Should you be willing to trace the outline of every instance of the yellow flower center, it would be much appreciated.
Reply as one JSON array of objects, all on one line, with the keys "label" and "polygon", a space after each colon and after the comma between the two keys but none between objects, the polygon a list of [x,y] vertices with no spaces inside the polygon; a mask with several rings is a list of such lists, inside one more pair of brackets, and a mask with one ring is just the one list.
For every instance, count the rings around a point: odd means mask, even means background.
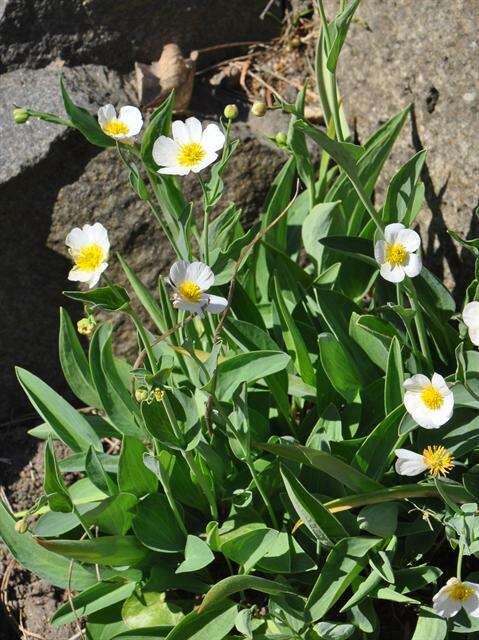
[{"label": "yellow flower center", "polygon": [[421,399],[428,409],[433,410],[437,410],[441,408],[444,402],[443,396],[436,387],[430,384],[424,388],[421,393]]},{"label": "yellow flower center", "polygon": [[432,476],[444,475],[443,476],[447,475],[454,466],[453,462],[453,458],[449,451],[442,446],[435,445],[426,447],[423,451],[423,459]]},{"label": "yellow flower center", "polygon": [[179,154],[177,160],[179,165],[185,167],[192,167],[205,158],[206,152],[203,147],[199,143],[195,142],[191,142],[186,144],[181,145]]},{"label": "yellow flower center", "polygon": [[466,600],[474,594],[474,589],[460,582],[458,582],[453,585],[447,589],[447,594],[454,600],[462,602]]},{"label": "yellow flower center", "polygon": [[391,244],[386,244],[386,261],[393,266],[403,266],[407,261],[408,257],[408,253],[404,247],[401,243],[395,243]]},{"label": "yellow flower center", "polygon": [[103,125],[103,130],[107,135],[112,136],[125,135],[129,133],[129,128],[126,124],[121,121],[117,119],[113,119]]},{"label": "yellow flower center", "polygon": [[105,253],[102,247],[97,244],[91,244],[82,248],[79,252],[75,252],[73,256],[74,261],[77,268],[84,271],[94,271],[100,267],[105,258]]},{"label": "yellow flower center", "polygon": [[182,298],[189,302],[197,303],[201,300],[202,292],[201,288],[195,283],[191,281],[186,281],[179,285],[178,289],[180,294]]}]

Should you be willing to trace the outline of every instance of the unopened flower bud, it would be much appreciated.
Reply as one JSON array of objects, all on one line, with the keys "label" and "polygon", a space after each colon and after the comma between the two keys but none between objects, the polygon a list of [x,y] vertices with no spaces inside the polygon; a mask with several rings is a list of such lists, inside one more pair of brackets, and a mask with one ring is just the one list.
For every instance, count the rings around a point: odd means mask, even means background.
[{"label": "unopened flower bud", "polygon": [[228,119],[229,120],[233,120],[237,118],[239,113],[238,107],[234,104],[229,104],[225,107],[224,112],[224,117]]},{"label": "unopened flower bud", "polygon": [[15,524],[15,529],[18,533],[23,534],[25,534],[28,530],[28,522],[26,518],[22,518],[22,519],[17,521]]},{"label": "unopened flower bud", "polygon": [[267,108],[264,102],[260,101],[255,101],[252,106],[251,110],[252,114],[258,117],[262,117],[266,114]]},{"label": "unopened flower bud", "polygon": [[30,117],[30,116],[27,110],[22,108],[15,108],[13,111],[13,117],[15,121],[16,124],[23,124],[27,122]]},{"label": "unopened flower bud", "polygon": [[155,400],[158,402],[160,402],[162,401],[164,396],[164,392],[163,390],[159,388],[155,388],[153,392]]},{"label": "unopened flower bud", "polygon": [[141,387],[135,390],[135,397],[138,403],[148,400],[149,393],[147,389],[143,387]]},{"label": "unopened flower bud", "polygon": [[287,137],[286,133],[282,132],[278,132],[275,137],[275,139],[276,143],[280,146],[285,146],[287,143]]},{"label": "unopened flower bud", "polygon": [[96,324],[93,318],[89,317],[80,319],[77,323],[77,329],[80,334],[85,335],[90,335],[93,331]]}]

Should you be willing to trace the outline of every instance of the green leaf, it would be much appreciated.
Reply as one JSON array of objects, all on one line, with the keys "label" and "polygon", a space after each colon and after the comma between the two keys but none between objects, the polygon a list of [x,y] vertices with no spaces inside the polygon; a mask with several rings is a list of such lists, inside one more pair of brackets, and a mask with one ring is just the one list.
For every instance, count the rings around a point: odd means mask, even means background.
[{"label": "green leaf", "polygon": [[281,474],[289,497],[298,515],[305,525],[318,540],[321,544],[329,547],[334,545],[335,542],[343,538],[348,537],[348,533],[339,520],[324,507],[321,502],[308,492],[291,471],[286,466],[281,466]]},{"label": "green leaf", "polygon": [[92,445],[97,451],[102,451],[101,441],[86,419],[58,394],[38,377],[24,369],[17,367],[16,372],[18,380],[35,408],[40,415],[50,426],[58,437],[75,452],[85,451]]},{"label": "green leaf", "polygon": [[358,523],[360,528],[367,531],[372,534],[386,538],[394,534],[397,528],[398,512],[398,504],[393,502],[366,506],[358,513]]},{"label": "green leaf", "polygon": [[[226,400],[230,398],[239,385],[245,382],[250,383],[268,376],[286,368],[290,361],[290,356],[284,352],[265,351],[254,351],[247,353],[243,353],[229,358],[223,361],[218,365],[216,373],[217,378],[216,387],[216,394],[219,399]],[[203,389],[207,391],[212,391],[212,382],[210,381]]]},{"label": "green leaf", "polygon": [[122,608],[122,617],[127,626],[133,629],[142,629],[152,627],[173,627],[185,617],[179,605],[166,601],[166,594],[156,590],[153,583],[149,583],[140,591],[134,591],[125,602]]},{"label": "green leaf", "polygon": [[383,209],[382,218],[386,225],[395,222],[403,222],[406,226],[410,226],[411,222],[410,215],[412,210],[416,188],[427,154],[427,150],[421,150],[402,166],[393,178],[388,188],[386,199]]},{"label": "green leaf", "polygon": [[[178,553],[183,552],[185,545],[185,538],[181,530],[178,525],[172,510],[165,495],[155,494],[151,494],[139,503],[136,514],[133,520],[133,529],[138,539],[147,547],[155,551],[163,553]],[[161,521],[161,526],[157,525]]]},{"label": "green leaf", "polygon": [[447,620],[437,615],[430,609],[423,607],[421,607],[415,631],[412,640],[445,640],[448,636],[448,625]]},{"label": "green leaf", "polygon": [[158,484],[157,477],[143,464],[143,457],[147,450],[143,443],[135,438],[124,435],[123,440],[122,447],[120,455],[118,473],[118,484],[120,491],[135,494],[139,499],[145,495],[156,492]]},{"label": "green leaf", "polygon": [[331,235],[321,239],[320,244],[332,252],[344,255],[350,258],[361,261],[377,269],[378,264],[373,255],[373,245],[371,241],[365,238],[345,236],[337,236]]},{"label": "green leaf", "polygon": [[401,347],[397,337],[393,337],[389,350],[386,371],[384,397],[384,405],[386,414],[390,413],[403,402],[403,392],[404,372],[401,353]]},{"label": "green leaf", "polygon": [[[70,561],[40,546],[29,532],[22,534],[15,531],[15,521],[0,500],[0,537],[7,547],[14,558],[25,568],[54,586],[65,589],[69,586],[69,575]],[[95,584],[97,580],[95,573],[74,562],[71,573],[71,589],[81,590]]]},{"label": "green leaf", "polygon": [[63,294],[71,299],[82,302],[84,304],[91,304],[93,309],[101,309],[109,311],[120,311],[126,309],[130,302],[128,294],[124,288],[117,285],[110,285],[103,287],[98,287],[92,290],[86,291],[64,291]]},{"label": "green leaf", "polygon": [[65,109],[74,127],[78,129],[85,137],[88,141],[97,146],[106,147],[115,146],[115,141],[104,133],[95,118],[87,111],[83,108],[76,106],[71,99],[65,87],[63,79],[61,77],[60,82],[62,96]]},{"label": "green leaf", "polygon": [[261,444],[256,445],[260,448],[271,453],[299,462],[320,470],[347,486],[357,493],[376,491],[383,488],[382,485],[352,467],[341,460],[327,453],[310,448],[297,444]]},{"label": "green leaf", "polygon": [[338,234],[346,231],[346,225],[338,202],[329,202],[315,205],[310,211],[303,222],[301,230],[304,247],[306,251],[317,263],[317,271],[320,273],[330,265],[331,261],[326,259],[322,240],[333,234]]},{"label": "green leaf", "polygon": [[193,611],[186,616],[168,635],[165,640],[222,640],[230,631],[233,628],[238,611],[237,606],[229,601],[225,601],[200,613]]},{"label": "green leaf", "polygon": [[112,535],[125,535],[131,527],[133,516],[132,512],[138,501],[137,497],[130,493],[119,493],[101,501],[96,507],[88,511],[83,518],[87,525],[97,525],[102,532]]},{"label": "green leaf", "polygon": [[174,108],[174,92],[172,91],[166,100],[154,111],[150,117],[148,125],[144,131],[142,136],[141,149],[141,156],[146,165],[154,171],[157,171],[158,168],[152,157],[152,151],[154,143],[160,135],[164,135],[168,136],[170,134],[173,106]]},{"label": "green leaf", "polygon": [[277,277],[274,280],[274,302],[280,319],[283,337],[286,347],[292,358],[296,369],[304,382],[311,385],[315,385],[316,377],[307,348],[300,332],[284,301]]},{"label": "green leaf", "polygon": [[248,575],[234,575],[223,579],[210,588],[206,594],[198,610],[202,612],[213,607],[232,595],[249,589],[272,595],[283,593],[295,593],[287,585],[256,576]]},{"label": "green leaf", "polygon": [[269,551],[272,547],[278,535],[278,531],[262,526],[256,529],[250,530],[245,526],[235,530],[228,535],[222,537],[221,552],[226,556],[235,562],[243,566],[245,572],[249,572]]},{"label": "green leaf", "polygon": [[333,37],[330,50],[327,58],[326,65],[328,69],[331,73],[335,73],[338,60],[342,47],[344,43],[352,20],[355,12],[361,0],[354,0],[348,4],[342,12],[338,14],[334,20],[329,24],[329,29],[332,33]]},{"label": "green leaf", "polygon": [[187,537],[185,549],[185,560],[180,564],[176,570],[175,574],[197,571],[210,564],[214,559],[214,555],[206,542],[194,535],[188,535]]},{"label": "green leaf", "polygon": [[332,622],[320,622],[314,626],[314,630],[322,640],[346,640],[352,636],[355,631],[355,626],[351,624]]},{"label": "green leaf", "polygon": [[359,373],[355,362],[339,341],[331,334],[326,332],[319,335],[318,341],[320,357],[323,368],[332,385],[336,390],[348,403],[352,403],[356,397],[362,385]]},{"label": "green leaf", "polygon": [[65,557],[85,563],[112,566],[122,566],[138,564],[148,556],[148,551],[138,541],[134,536],[104,536],[99,538],[80,540],[52,540],[38,539],[38,542],[43,548]]},{"label": "green leaf", "polygon": [[56,460],[52,438],[50,437],[47,442],[45,449],[44,462],[44,489],[45,493],[48,497],[48,503],[51,511],[56,511],[64,513],[70,513],[73,509],[73,505],[69,494],[64,483]]},{"label": "green leaf", "polygon": [[82,347],[68,312],[64,308],[60,308],[59,356],[63,373],[68,384],[73,393],[88,406],[101,407],[100,401],[93,384],[91,376],[87,357]]},{"label": "green leaf", "polygon": [[85,462],[85,472],[94,485],[98,487],[102,492],[108,495],[114,495],[118,491],[115,484],[105,470],[99,456],[94,449],[90,447],[86,455]]},{"label": "green leaf", "polygon": [[81,617],[86,616],[106,608],[129,597],[135,588],[135,582],[129,582],[125,584],[117,582],[101,582],[92,586],[73,598],[73,611],[69,602],[59,607],[50,620],[51,624],[55,627],[61,626],[69,623]]},{"label": "green leaf", "polygon": [[353,538],[340,540],[329,553],[316,583],[311,592],[306,605],[314,621],[321,619],[338,600],[367,563],[369,551],[380,543],[382,539],[374,538]]}]

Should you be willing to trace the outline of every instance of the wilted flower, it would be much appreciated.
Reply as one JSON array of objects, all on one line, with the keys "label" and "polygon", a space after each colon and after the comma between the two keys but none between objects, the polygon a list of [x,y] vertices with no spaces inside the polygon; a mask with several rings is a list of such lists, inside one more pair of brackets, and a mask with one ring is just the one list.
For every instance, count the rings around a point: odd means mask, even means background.
[{"label": "wilted flower", "polygon": [[96,223],[92,225],[86,224],[82,229],[78,228],[74,228],[67,236],[65,241],[75,265],[70,271],[68,277],[69,280],[88,283],[89,288],[93,288],[98,282],[102,273],[104,272],[108,265],[107,261],[110,245],[106,228],[101,223]]},{"label": "wilted flower", "polygon": [[422,268],[421,256],[415,253],[420,248],[420,237],[414,230],[406,228],[402,223],[394,223],[386,226],[384,234],[384,240],[380,240],[376,242],[374,250],[376,260],[380,266],[380,272],[382,277],[388,281],[396,283],[404,280],[405,276],[414,277],[418,275]]},{"label": "wilted flower", "polygon": [[140,403],[147,400],[149,395],[149,392],[147,388],[143,387],[140,387],[135,390],[135,399]]},{"label": "wilted flower", "polygon": [[396,472],[401,475],[414,476],[428,470],[432,476],[447,475],[454,465],[451,453],[443,446],[434,445],[426,447],[423,451],[422,455],[406,449],[398,449],[395,451],[397,458],[395,466]]},{"label": "wilted flower", "polygon": [[163,400],[164,396],[164,390],[158,387],[157,387],[153,389],[153,394],[154,398],[157,402],[161,402]]},{"label": "wilted flower", "polygon": [[103,132],[109,136],[117,140],[124,140],[133,137],[139,133],[143,125],[143,119],[140,111],[137,107],[131,106],[125,106],[121,107],[118,116],[113,105],[108,104],[98,109],[98,121]]},{"label": "wilted flower", "polygon": [[85,317],[78,320],[77,325],[77,329],[80,334],[85,335],[90,335],[93,331],[96,325],[95,320],[91,317]]},{"label": "wilted flower", "polygon": [[169,281],[174,289],[173,302],[173,306],[178,309],[182,309],[196,313],[202,317],[205,310],[214,313],[220,313],[227,307],[227,300],[222,297],[205,293],[214,284],[214,275],[210,267],[201,262],[196,262],[190,263],[186,261],[177,261],[172,266],[169,273]]},{"label": "wilted flower", "polygon": [[189,117],[185,122],[177,120],[172,123],[172,138],[162,135],[154,142],[152,154],[154,160],[161,168],[157,171],[162,174],[187,175],[191,171],[197,173],[214,162],[218,157],[217,152],[225,145],[225,136],[217,124],[208,124],[203,131],[201,121],[194,117]]},{"label": "wilted flower", "polygon": [[479,346],[479,301],[473,301],[465,305],[463,312],[462,318],[468,329],[469,336],[471,340],[474,345]]},{"label": "wilted flower", "polygon": [[455,616],[460,610],[462,606],[468,615],[474,617],[479,617],[479,584],[466,581],[461,581],[456,578],[450,578],[447,582],[433,597],[433,609],[439,615],[445,618],[449,618]]},{"label": "wilted flower", "polygon": [[255,101],[252,106],[251,111],[254,116],[258,117],[262,117],[266,114],[267,108],[264,102],[260,101]]},{"label": "wilted flower", "polygon": [[453,394],[442,376],[435,372],[430,380],[427,376],[420,374],[416,374],[404,382],[405,395],[404,396],[404,404],[407,410],[418,425],[427,428],[438,428],[447,422],[453,414],[454,398]]}]

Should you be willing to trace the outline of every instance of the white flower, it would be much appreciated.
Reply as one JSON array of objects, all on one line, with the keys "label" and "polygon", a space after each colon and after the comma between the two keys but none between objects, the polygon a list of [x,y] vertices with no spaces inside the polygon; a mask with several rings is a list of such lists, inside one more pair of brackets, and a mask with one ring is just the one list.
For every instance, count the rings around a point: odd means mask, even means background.
[{"label": "white flower", "polygon": [[178,309],[181,309],[196,313],[202,317],[205,310],[214,313],[220,313],[227,307],[227,300],[222,297],[209,294],[205,292],[214,284],[214,275],[210,267],[201,262],[196,262],[190,263],[186,261],[177,261],[171,266],[169,274],[169,280],[174,290],[173,301],[173,306]]},{"label": "white flower", "polygon": [[463,312],[462,317],[464,322],[468,328],[469,337],[474,345],[479,346],[479,301],[472,301],[465,306]]},{"label": "white flower", "polygon": [[117,117],[114,105],[108,104],[98,109],[98,121],[103,132],[116,140],[125,140],[138,134],[143,126],[143,119],[140,110],[133,106],[122,106]]},{"label": "white flower", "polygon": [[374,250],[376,260],[380,266],[380,272],[382,277],[387,280],[395,283],[403,281],[405,276],[414,277],[418,275],[422,268],[421,256],[415,253],[420,248],[420,237],[414,230],[406,228],[402,223],[394,223],[386,226],[384,234],[384,240],[380,240],[376,242]]},{"label": "white flower", "polygon": [[445,618],[449,618],[455,616],[460,610],[462,606],[470,617],[479,617],[479,584],[466,581],[460,581],[456,578],[452,578],[433,596],[433,609],[439,615]]},{"label": "white flower", "polygon": [[426,376],[422,374],[416,374],[404,382],[404,405],[409,413],[418,425],[427,428],[438,428],[447,422],[453,414],[454,398],[453,394],[442,376],[434,372],[431,380]]},{"label": "white flower", "polygon": [[92,225],[86,224],[82,229],[78,228],[74,228],[67,236],[65,241],[75,265],[69,272],[68,279],[74,281],[78,281],[87,283],[91,289],[98,283],[101,275],[108,265],[107,261],[110,245],[106,228],[101,223],[96,223]]},{"label": "white flower", "polygon": [[406,449],[397,449],[395,452],[397,459],[395,466],[396,472],[401,475],[414,476],[428,470],[432,476],[447,475],[454,465],[452,456],[449,451],[442,446],[434,445],[426,447],[421,455]]},{"label": "white flower", "polygon": [[161,136],[154,143],[152,154],[155,161],[161,168],[157,172],[165,174],[186,175],[191,171],[197,173],[215,161],[218,157],[217,151],[223,148],[225,141],[225,136],[216,124],[209,124],[203,131],[201,122],[196,117],[189,117],[185,122],[177,120],[172,123],[172,138]]}]

